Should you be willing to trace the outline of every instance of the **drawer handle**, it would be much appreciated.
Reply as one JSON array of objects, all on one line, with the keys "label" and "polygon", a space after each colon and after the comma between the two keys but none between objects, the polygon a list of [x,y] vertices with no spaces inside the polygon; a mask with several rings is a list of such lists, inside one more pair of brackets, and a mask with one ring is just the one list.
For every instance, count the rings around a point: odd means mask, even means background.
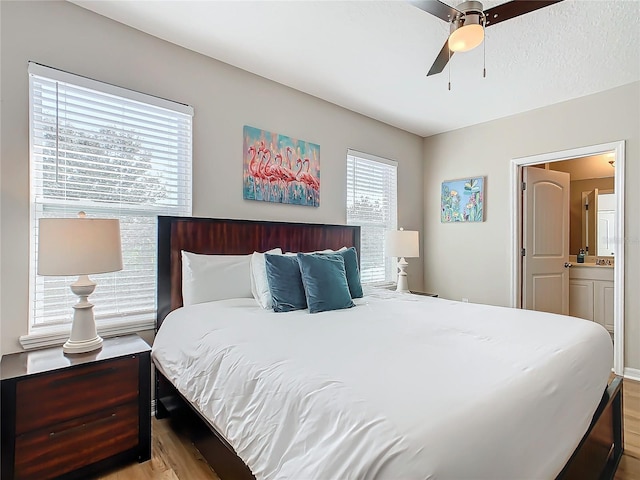
[{"label": "drawer handle", "polygon": [[62,436],[85,428],[88,426],[94,426],[114,420],[116,416],[116,413],[112,413],[109,417],[105,417],[86,424],[82,424],[68,429],[57,432],[51,432],[49,435],[50,438]]},{"label": "drawer handle", "polygon": [[90,372],[65,378],[64,379],[56,380],[52,382],[55,385],[63,385],[80,381],[91,378],[94,378],[103,376],[108,375],[116,371],[116,367],[111,367],[109,368]]}]

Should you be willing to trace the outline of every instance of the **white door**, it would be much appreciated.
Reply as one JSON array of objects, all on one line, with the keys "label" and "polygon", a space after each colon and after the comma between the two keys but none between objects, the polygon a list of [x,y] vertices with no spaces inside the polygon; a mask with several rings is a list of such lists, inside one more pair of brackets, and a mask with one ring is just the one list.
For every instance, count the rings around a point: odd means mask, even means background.
[{"label": "white door", "polygon": [[523,166],[523,179],[525,186],[523,194],[523,221],[522,304],[525,309],[569,315],[569,199],[570,177],[568,173]]}]

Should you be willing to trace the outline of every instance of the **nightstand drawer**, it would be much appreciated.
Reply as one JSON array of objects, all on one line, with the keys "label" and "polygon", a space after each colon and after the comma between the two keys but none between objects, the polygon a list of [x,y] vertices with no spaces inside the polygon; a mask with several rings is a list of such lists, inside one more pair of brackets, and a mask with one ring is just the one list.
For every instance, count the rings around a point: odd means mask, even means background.
[{"label": "nightstand drawer", "polygon": [[16,400],[19,407],[16,413],[16,436],[21,434],[45,427],[50,427],[62,422],[87,415],[94,412],[136,400],[138,396],[138,366],[139,358],[135,356],[109,361],[96,363],[32,378],[28,378],[17,383],[16,390]]},{"label": "nightstand drawer", "polygon": [[101,349],[77,355],[65,355],[61,346],[4,355],[0,363],[0,401],[2,409],[2,418],[0,422],[0,478],[4,480],[25,479],[55,479],[76,480],[94,478],[104,471],[135,460],[142,462],[150,459],[151,449],[150,346],[136,335],[105,339]]},{"label": "nightstand drawer", "polygon": [[135,447],[138,442],[138,404],[134,402],[55,425],[52,427],[21,435],[16,438],[15,479],[39,479],[52,478],[91,463],[102,460],[126,449]]}]

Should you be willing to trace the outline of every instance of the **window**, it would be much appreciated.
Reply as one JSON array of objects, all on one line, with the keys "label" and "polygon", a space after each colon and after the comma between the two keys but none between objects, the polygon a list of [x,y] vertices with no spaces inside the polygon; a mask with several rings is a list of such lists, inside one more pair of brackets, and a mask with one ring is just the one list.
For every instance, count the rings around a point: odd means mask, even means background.
[{"label": "window", "polygon": [[36,276],[38,220],[43,217],[74,217],[80,210],[95,218],[116,218],[120,220],[124,269],[119,272],[91,276],[98,285],[90,299],[95,303],[95,314],[97,322],[148,322],[155,318],[156,265],[156,215],[191,215],[192,108],[184,105],[106,84],[36,64],[29,63],[30,120],[31,244],[30,317],[31,332],[40,327],[71,322],[72,306],[78,300],[68,287],[76,278]]},{"label": "window", "polygon": [[388,282],[393,280],[395,269],[391,258],[386,256],[385,247],[385,231],[397,229],[397,162],[348,149],[347,158],[347,224],[361,225],[361,249],[360,256],[362,283]]}]

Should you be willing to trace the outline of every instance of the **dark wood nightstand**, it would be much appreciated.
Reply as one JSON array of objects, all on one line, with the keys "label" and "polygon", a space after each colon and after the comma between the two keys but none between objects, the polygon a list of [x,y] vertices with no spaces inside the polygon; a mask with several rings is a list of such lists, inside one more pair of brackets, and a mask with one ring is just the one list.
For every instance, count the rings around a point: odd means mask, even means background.
[{"label": "dark wood nightstand", "polygon": [[61,346],[3,356],[0,364],[2,421],[1,429],[2,479],[86,478],[104,469],[134,460],[147,461],[151,455],[150,346],[136,335],[104,339],[102,349],[84,354],[64,355]]},{"label": "dark wood nightstand", "polygon": [[438,294],[434,293],[424,292],[411,290],[410,293],[416,295],[426,296],[438,298]]}]

